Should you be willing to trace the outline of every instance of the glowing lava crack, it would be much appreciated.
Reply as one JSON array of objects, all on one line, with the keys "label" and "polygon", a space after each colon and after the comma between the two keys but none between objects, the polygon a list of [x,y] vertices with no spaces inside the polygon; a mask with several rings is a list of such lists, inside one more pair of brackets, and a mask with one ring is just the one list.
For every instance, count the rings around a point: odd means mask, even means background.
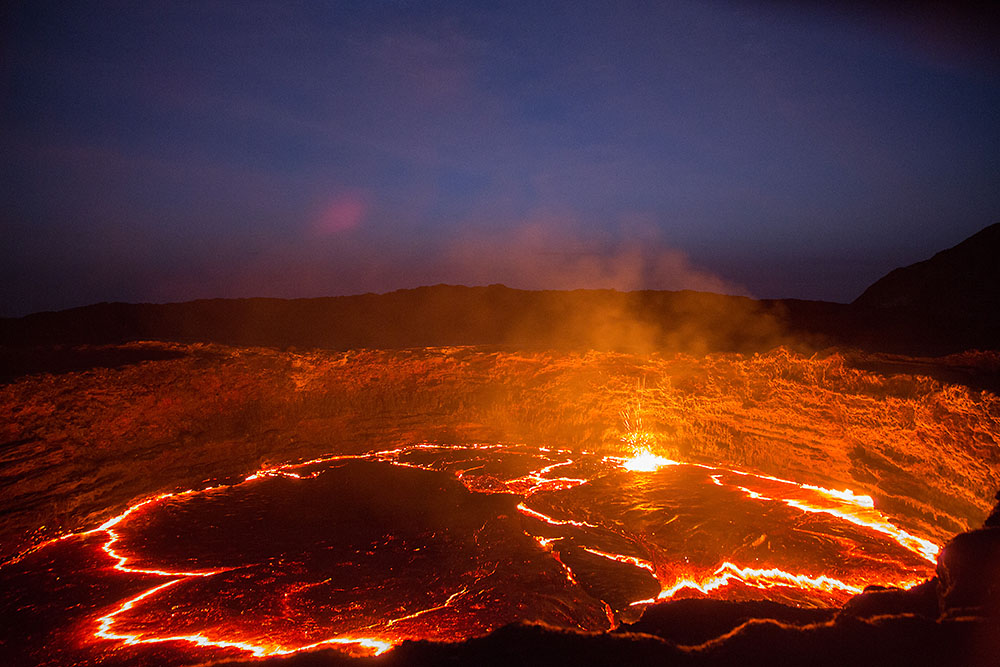
[{"label": "glowing lava crack", "polygon": [[[89,572],[117,601],[73,621],[78,645],[73,661],[86,664],[153,663],[170,653],[175,664],[244,652],[264,657],[332,645],[354,655],[377,655],[406,639],[458,639],[481,635],[515,620],[542,621],[559,626],[599,631],[637,617],[643,606],[662,599],[697,596],[768,600],[813,607],[839,605],[870,584],[908,586],[931,576],[938,546],[895,526],[866,496],[710,466],[670,461],[643,449],[630,459],[522,446],[421,444],[356,456],[335,456],[260,470],[238,484],[163,495],[141,501],[94,530],[58,539],[20,558],[28,591],[33,577],[55,570]],[[38,647],[33,660],[53,657]]]},{"label": "glowing lava crack", "polygon": [[[123,572],[156,575],[175,578],[141,593],[122,603],[118,608],[99,618],[99,629],[94,633],[99,638],[123,641],[127,645],[183,641],[206,647],[233,648],[249,652],[258,657],[287,654],[328,645],[356,646],[376,656],[392,647],[392,643],[367,637],[332,637],[304,646],[289,648],[279,645],[258,645],[248,642],[213,638],[200,634],[156,636],[146,636],[139,634],[117,633],[112,630],[116,617],[132,609],[138,604],[191,577],[208,577],[218,574],[221,570],[211,570],[196,572],[187,572],[128,567],[129,558],[116,552],[114,546],[119,537],[114,528],[131,514],[148,505],[168,499],[200,492],[188,491],[180,494],[165,494],[140,502],[86,534],[105,532],[109,538],[102,548],[109,556],[118,561],[113,568]],[[249,477],[244,481],[248,482],[270,473],[264,470]],[[299,475],[290,472],[282,474],[297,479],[302,479]],[[210,487],[200,491],[206,492],[222,487]]]}]

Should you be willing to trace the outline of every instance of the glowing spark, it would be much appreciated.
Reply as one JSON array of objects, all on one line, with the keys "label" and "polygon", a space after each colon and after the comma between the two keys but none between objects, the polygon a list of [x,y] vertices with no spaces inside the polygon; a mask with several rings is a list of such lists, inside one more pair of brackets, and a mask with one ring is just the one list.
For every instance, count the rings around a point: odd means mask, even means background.
[{"label": "glowing spark", "polygon": [[665,466],[679,465],[679,463],[654,454],[647,449],[640,449],[629,459],[624,462],[623,467],[627,470],[635,472],[653,472]]}]

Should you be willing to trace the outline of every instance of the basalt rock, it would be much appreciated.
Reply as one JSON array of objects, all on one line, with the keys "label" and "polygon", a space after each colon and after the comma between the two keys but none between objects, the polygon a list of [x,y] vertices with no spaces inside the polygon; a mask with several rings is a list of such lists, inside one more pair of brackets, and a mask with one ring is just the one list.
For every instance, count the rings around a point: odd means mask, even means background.
[{"label": "basalt rock", "polygon": [[958,535],[947,544],[938,558],[939,599],[942,615],[946,617],[959,617],[970,616],[1000,618],[1000,501],[984,523],[983,528]]},{"label": "basalt rock", "polygon": [[1000,491],[998,491],[995,496],[997,502],[988,517],[984,522],[984,528],[1000,528]]},{"label": "basalt rock", "polygon": [[836,609],[814,609],[793,607],[766,600],[735,601],[691,598],[650,606],[636,623],[621,626],[620,631],[626,632],[651,634],[681,645],[697,645],[723,635],[753,619],[769,619],[786,625],[801,626],[829,621],[836,615]]},{"label": "basalt rock", "polygon": [[930,619],[937,619],[940,613],[940,605],[938,597],[938,581],[936,577],[907,590],[892,587],[878,586],[870,586],[847,602],[840,612],[840,617],[871,618],[888,615],[910,614]]}]

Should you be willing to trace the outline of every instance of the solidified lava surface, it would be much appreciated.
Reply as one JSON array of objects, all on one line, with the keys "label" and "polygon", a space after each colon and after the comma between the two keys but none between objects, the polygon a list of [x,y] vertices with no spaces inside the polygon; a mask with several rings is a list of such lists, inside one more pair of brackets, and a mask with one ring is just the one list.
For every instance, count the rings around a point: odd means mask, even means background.
[{"label": "solidified lava surface", "polygon": [[719,467],[675,463],[646,453],[633,459],[528,446],[419,444],[365,454],[333,456],[261,470],[239,483],[144,499],[99,527],[49,542],[0,569],[0,613],[7,626],[0,637],[10,664],[188,664],[229,657],[282,654],[319,646],[335,646],[353,655],[377,654],[407,639],[457,640],[481,635],[514,621],[540,621],[559,627],[600,631],[637,618],[655,600],[689,597],[770,600],[802,607],[836,607],[871,584],[907,586],[932,576],[938,546],[897,526],[864,496]]}]

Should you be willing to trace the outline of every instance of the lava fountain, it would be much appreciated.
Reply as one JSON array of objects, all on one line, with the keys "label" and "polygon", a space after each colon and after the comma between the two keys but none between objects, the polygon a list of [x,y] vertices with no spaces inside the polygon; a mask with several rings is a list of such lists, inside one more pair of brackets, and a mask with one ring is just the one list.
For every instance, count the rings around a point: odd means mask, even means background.
[{"label": "lava fountain", "polygon": [[19,610],[21,625],[48,618],[47,627],[24,633],[24,647],[13,663],[176,664],[244,655],[270,656],[332,645],[352,655],[376,655],[407,639],[457,640],[480,635],[515,621],[534,621],[597,632],[637,618],[648,603],[671,598],[765,599],[805,607],[838,606],[870,584],[906,587],[932,576],[938,545],[897,526],[865,496],[722,467],[671,461],[645,449],[626,457],[519,445],[447,445],[423,443],[357,455],[337,455],[259,470],[239,483],[156,496],[137,503],[99,527],[46,543],[0,570],[8,605]]}]

